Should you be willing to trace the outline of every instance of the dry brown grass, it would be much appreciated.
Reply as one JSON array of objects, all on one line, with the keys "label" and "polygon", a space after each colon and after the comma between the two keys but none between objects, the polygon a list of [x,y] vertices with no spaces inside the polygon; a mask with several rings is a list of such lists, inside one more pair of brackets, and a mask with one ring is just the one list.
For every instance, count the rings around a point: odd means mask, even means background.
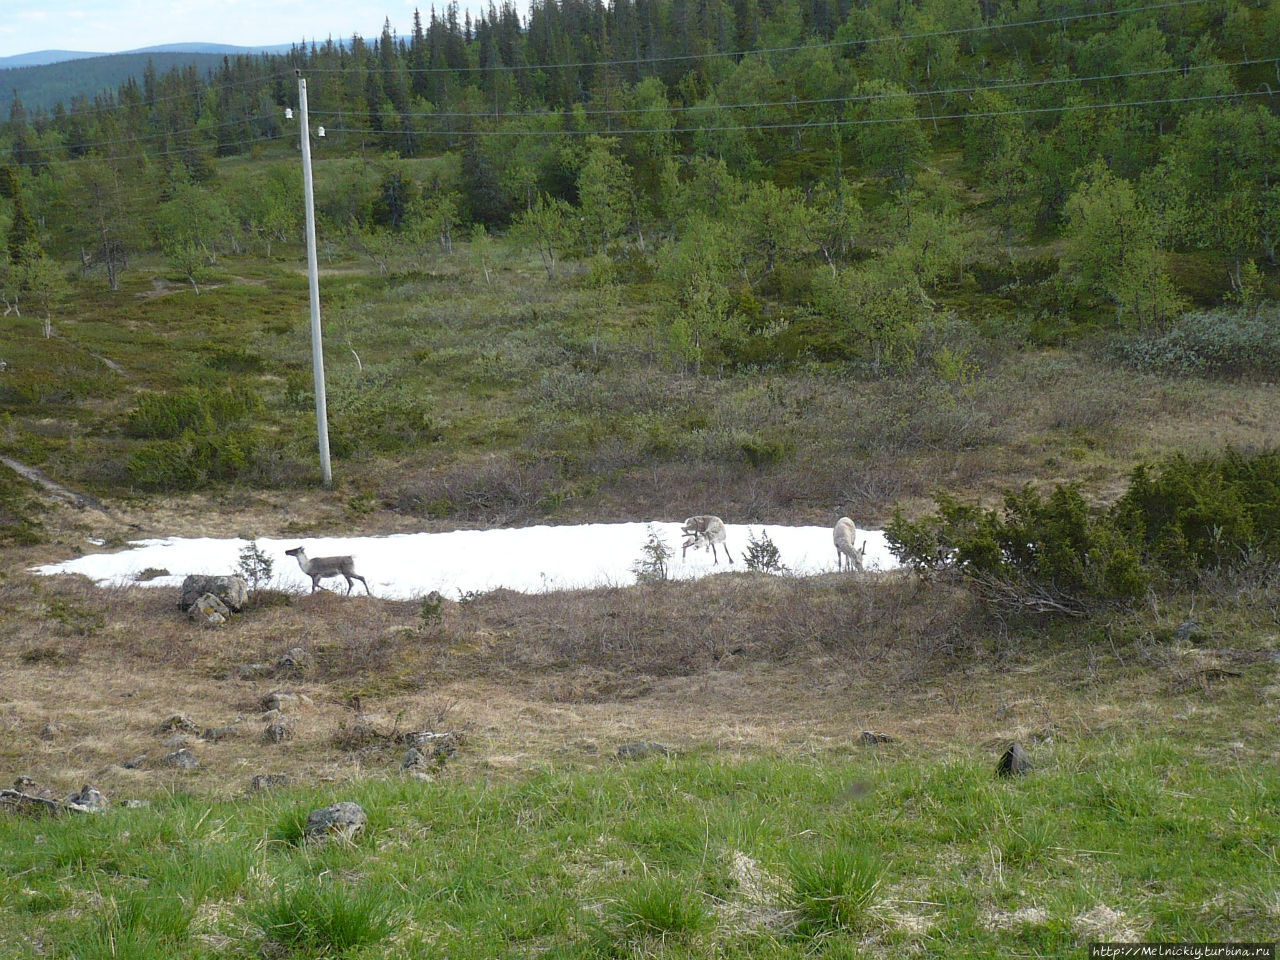
[{"label": "dry brown grass", "polygon": [[[0,694],[0,776],[28,775],[60,792],[89,781],[121,797],[167,788],[238,794],[256,773],[287,773],[301,780],[396,774],[401,751],[392,737],[409,730],[445,727],[466,733],[466,748],[442,773],[503,775],[550,762],[599,763],[628,740],[649,739],[680,747],[742,752],[856,750],[863,729],[891,735],[890,750],[970,750],[1007,739],[1089,732],[1113,723],[1167,722],[1170,698],[1197,699],[1199,721],[1216,724],[1212,691],[1169,687],[1184,662],[1141,664],[1148,680],[1107,649],[1017,651],[967,597],[900,576],[790,578],[735,572],[700,581],[531,596],[503,590],[444,607],[426,618],[421,604],[322,592],[247,610],[221,629],[195,627],[176,607],[176,589],[137,586],[102,590],[79,578],[38,578],[23,568],[55,551],[48,545],[7,554],[0,581],[0,656],[7,682]],[[188,745],[202,761],[198,770],[179,773],[162,762],[181,743],[158,726],[173,713],[189,716],[199,731]],[[303,695],[283,710],[291,735],[281,743],[266,742],[263,700],[277,690]],[[297,672],[275,669],[279,656],[301,646],[310,658]],[[69,514],[63,533],[71,538],[85,517]]]}]

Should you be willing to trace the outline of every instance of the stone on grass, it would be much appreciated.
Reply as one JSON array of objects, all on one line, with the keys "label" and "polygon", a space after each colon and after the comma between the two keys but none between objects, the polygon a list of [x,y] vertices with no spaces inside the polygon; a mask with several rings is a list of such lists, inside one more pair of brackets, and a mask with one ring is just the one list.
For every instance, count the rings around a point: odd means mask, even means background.
[{"label": "stone on grass", "polygon": [[436,732],[425,730],[406,733],[402,741],[407,745],[417,749],[437,762],[442,763],[446,760],[456,755],[460,741],[460,736],[455,732]]},{"label": "stone on grass", "polygon": [[312,842],[322,842],[330,838],[351,842],[363,831],[367,821],[366,813],[358,803],[343,801],[309,812],[304,832],[305,840]]},{"label": "stone on grass", "polygon": [[251,789],[258,791],[287,786],[292,783],[292,778],[284,774],[258,774],[253,777],[251,781]]},{"label": "stone on grass", "polygon": [[205,594],[214,594],[231,612],[240,612],[248,601],[248,589],[245,580],[238,576],[189,575],[183,581],[179,605],[180,609],[187,610]]},{"label": "stone on grass", "polygon": [[263,679],[273,672],[271,665],[264,662],[256,662],[236,666],[231,672],[232,679],[245,680]]},{"label": "stone on grass", "polygon": [[67,807],[78,812],[99,812],[108,808],[108,802],[101,792],[89,784],[85,784],[80,790],[69,795],[65,801]]},{"label": "stone on grass", "polygon": [[860,735],[860,743],[866,746],[874,746],[893,742],[894,738],[888,735],[867,730],[863,730]]},{"label": "stone on grass", "polygon": [[157,734],[163,734],[177,732],[196,734],[199,729],[198,725],[184,714],[173,714],[166,719],[157,727]]},{"label": "stone on grass", "polygon": [[192,770],[199,766],[199,760],[190,750],[183,748],[164,756],[161,762],[165,765],[183,770]]},{"label": "stone on grass", "polygon": [[217,597],[211,593],[205,593],[188,608],[188,618],[195,623],[208,626],[218,626],[226,623],[231,614],[230,609]]},{"label": "stone on grass", "polygon": [[276,661],[276,670],[280,672],[299,672],[305,669],[309,662],[309,655],[303,647],[297,646],[290,649]]},{"label": "stone on grass", "polygon": [[655,742],[645,741],[639,741],[621,745],[617,748],[616,755],[619,759],[638,759],[655,754],[666,756],[672,755],[672,751],[664,745]]},{"label": "stone on grass", "polygon": [[998,761],[997,772],[999,776],[1006,777],[1020,776],[1025,775],[1033,770],[1033,764],[1028,754],[1018,742],[1012,742]]}]

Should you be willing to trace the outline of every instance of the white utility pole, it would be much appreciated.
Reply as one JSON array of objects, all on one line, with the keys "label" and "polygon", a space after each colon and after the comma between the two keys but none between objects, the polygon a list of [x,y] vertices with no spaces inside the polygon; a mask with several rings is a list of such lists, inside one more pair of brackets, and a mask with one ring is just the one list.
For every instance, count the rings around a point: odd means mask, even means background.
[{"label": "white utility pole", "polygon": [[306,81],[297,70],[304,183],[306,234],[310,295],[310,311],[314,386],[319,448],[323,484],[327,487],[333,485],[330,458],[320,313],[312,169],[310,148]]}]

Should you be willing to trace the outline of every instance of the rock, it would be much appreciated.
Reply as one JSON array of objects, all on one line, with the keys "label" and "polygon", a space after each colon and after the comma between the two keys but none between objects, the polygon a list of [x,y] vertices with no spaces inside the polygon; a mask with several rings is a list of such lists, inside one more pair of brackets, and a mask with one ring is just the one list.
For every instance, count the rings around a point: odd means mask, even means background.
[{"label": "rock", "polygon": [[455,732],[436,732],[423,730],[407,733],[403,738],[404,743],[426,754],[439,763],[443,763],[447,759],[456,755],[460,741],[460,736]]},{"label": "rock", "polygon": [[281,743],[287,739],[291,739],[293,735],[292,727],[288,724],[283,722],[275,722],[267,725],[262,734],[262,740],[267,743]]},{"label": "rock", "polygon": [[1204,640],[1207,636],[1200,624],[1196,620],[1188,619],[1179,624],[1173,633],[1174,640],[1184,643],[1196,643]]},{"label": "rock", "polygon": [[367,821],[366,813],[360,805],[354,802],[342,801],[309,813],[304,831],[305,839],[312,842],[334,839],[352,841],[363,831]]},{"label": "rock", "polygon": [[1032,771],[1033,764],[1029,756],[1019,743],[1012,742],[1000,759],[997,766],[997,774],[1003,777],[1022,776]]},{"label": "rock", "polygon": [[871,731],[862,731],[859,739],[861,744],[867,746],[874,746],[882,744],[894,742],[894,738],[888,735],[878,733]]},{"label": "rock", "polygon": [[281,691],[276,691],[266,696],[262,701],[262,707],[264,711],[282,711],[288,706],[295,705],[312,704],[311,699],[305,695]]},{"label": "rock", "polygon": [[192,770],[199,766],[199,760],[190,750],[183,748],[166,755],[162,759],[162,763],[167,766],[174,767],[183,770]]},{"label": "rock", "polygon": [[188,611],[204,594],[214,594],[231,612],[240,612],[248,601],[248,586],[243,578],[232,575],[224,576],[191,575],[184,578],[178,607]]},{"label": "rock", "polygon": [[407,772],[416,770],[426,766],[429,757],[418,748],[410,746],[401,764],[401,770]]},{"label": "rock", "polygon": [[231,672],[231,678],[241,680],[249,680],[260,679],[268,676],[274,671],[270,664],[259,662],[236,666]]},{"label": "rock", "polygon": [[177,732],[196,734],[200,728],[187,715],[175,714],[164,720],[157,728],[157,734],[163,734]]},{"label": "rock", "polygon": [[639,759],[654,754],[668,756],[673,753],[669,748],[655,742],[640,741],[621,745],[617,748],[616,755],[619,759]]},{"label": "rock", "polygon": [[251,781],[251,789],[257,791],[287,786],[292,783],[292,778],[284,774],[258,774],[253,777]]},{"label": "rock", "polygon": [[98,790],[89,784],[85,784],[80,791],[73,793],[66,798],[65,803],[67,808],[78,812],[100,812],[108,808],[108,801]]},{"label": "rock", "polygon": [[307,667],[310,661],[309,653],[303,648],[299,646],[290,649],[276,661],[276,671],[284,673],[299,673]]},{"label": "rock", "polygon": [[205,626],[217,626],[226,623],[230,616],[230,609],[217,597],[211,593],[205,593],[188,608],[188,618],[192,621]]}]

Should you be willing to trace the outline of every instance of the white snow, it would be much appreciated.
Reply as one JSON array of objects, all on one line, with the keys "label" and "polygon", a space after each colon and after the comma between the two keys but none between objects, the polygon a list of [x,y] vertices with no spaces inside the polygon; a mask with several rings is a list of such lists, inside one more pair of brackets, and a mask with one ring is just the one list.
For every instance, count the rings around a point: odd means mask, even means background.
[{"label": "white snow", "polygon": [[[604,586],[625,586],[636,582],[634,567],[642,558],[650,529],[656,530],[674,554],[668,563],[670,577],[688,579],[745,568],[745,554],[750,536],[760,537],[763,530],[777,547],[783,564],[795,575],[810,575],[835,571],[838,565],[829,526],[727,525],[728,545],[736,562],[728,565],[722,548],[716,565],[709,550],[697,546],[681,557],[682,536],[679,522],[632,523],[549,526],[346,538],[256,539],[257,548],[273,561],[272,587],[293,592],[310,590],[310,580],[284,551],[303,544],[309,557],[351,554],[376,596],[397,599],[419,598],[434,590],[450,598],[502,588],[531,593]],[[179,586],[188,574],[225,574],[235,572],[247,539],[171,538],[134,541],[129,549],[113,553],[97,553],[33,569],[41,574],[79,573],[104,586],[136,582],[136,575],[149,568],[168,570],[168,575],[140,582],[149,586]],[[898,566],[881,532],[859,530],[858,542],[867,541],[865,563],[867,570],[889,570]],[[324,581],[324,586],[346,592],[341,577]],[[352,593],[363,592],[358,581]]]}]

